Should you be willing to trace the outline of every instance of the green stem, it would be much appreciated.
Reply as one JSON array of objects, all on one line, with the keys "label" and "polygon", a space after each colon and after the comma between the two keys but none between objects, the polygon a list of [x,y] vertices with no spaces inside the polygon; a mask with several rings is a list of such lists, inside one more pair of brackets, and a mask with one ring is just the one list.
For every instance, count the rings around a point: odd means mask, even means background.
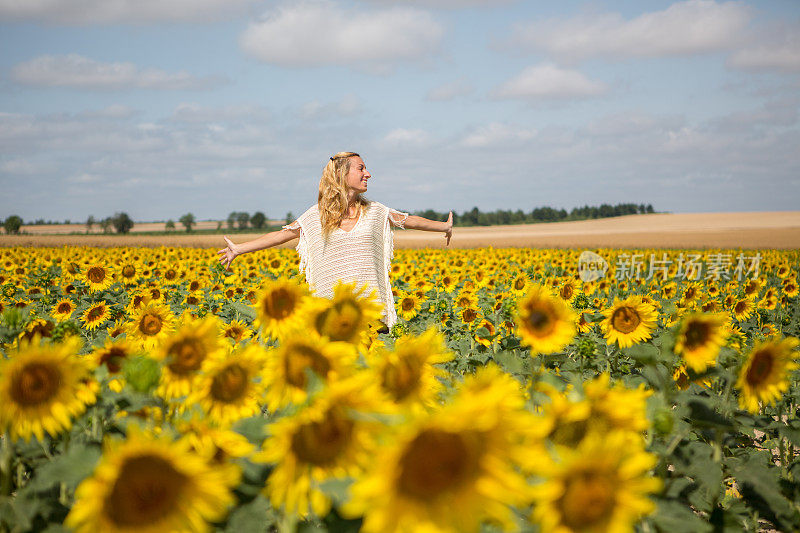
[{"label": "green stem", "polygon": [[10,436],[7,431],[2,437],[2,447],[0,447],[0,496],[9,497],[12,492],[12,462],[14,453],[13,446],[10,439]]}]

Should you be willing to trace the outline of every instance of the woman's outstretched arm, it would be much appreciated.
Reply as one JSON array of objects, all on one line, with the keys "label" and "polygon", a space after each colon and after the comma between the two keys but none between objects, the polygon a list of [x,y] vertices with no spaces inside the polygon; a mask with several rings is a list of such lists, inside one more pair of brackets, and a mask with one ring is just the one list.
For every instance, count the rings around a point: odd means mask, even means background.
[{"label": "woman's outstretched arm", "polygon": [[403,227],[407,229],[415,229],[425,231],[445,232],[446,245],[449,245],[452,234],[453,221],[452,210],[449,214],[447,221],[443,222],[435,221],[422,217],[414,215],[410,215],[404,220]]},{"label": "woman's outstretched arm", "polygon": [[228,270],[231,263],[236,257],[242,254],[260,250],[282,244],[300,236],[301,229],[284,229],[266,234],[256,239],[240,244],[235,244],[226,236],[223,237],[228,247],[218,250],[219,259],[220,263]]}]

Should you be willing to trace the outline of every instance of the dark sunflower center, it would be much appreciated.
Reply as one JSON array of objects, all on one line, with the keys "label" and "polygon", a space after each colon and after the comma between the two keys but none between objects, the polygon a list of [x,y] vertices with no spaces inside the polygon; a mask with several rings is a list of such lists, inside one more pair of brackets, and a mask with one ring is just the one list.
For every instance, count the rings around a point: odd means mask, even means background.
[{"label": "dark sunflower center", "polygon": [[610,516],[615,503],[615,484],[605,477],[596,472],[578,472],[567,480],[564,493],[558,503],[564,523],[572,530],[581,530],[593,528]]},{"label": "dark sunflower center", "polygon": [[12,378],[11,389],[11,396],[15,403],[24,406],[36,406],[47,402],[57,394],[61,386],[62,374],[57,367],[43,363],[28,363]]},{"label": "dark sunflower center", "polygon": [[177,277],[177,273],[174,269],[170,268],[165,273],[165,279],[169,280],[173,280]]},{"label": "dark sunflower center", "polygon": [[462,314],[462,320],[466,323],[470,323],[477,319],[477,313],[474,309],[470,308],[466,308]]},{"label": "dark sunflower center", "polygon": [[175,374],[182,375],[190,374],[199,370],[206,355],[206,350],[202,342],[194,338],[185,338],[176,342],[169,347],[168,352],[168,357],[171,361],[168,366],[171,371]]},{"label": "dark sunflower center", "polygon": [[560,293],[560,297],[565,300],[569,300],[571,298],[574,293],[574,288],[570,285],[566,285],[561,289]]},{"label": "dark sunflower center", "polygon": [[276,269],[280,267],[281,265],[281,261],[277,259],[275,259],[270,262],[270,264],[271,268]]},{"label": "dark sunflower center", "polygon": [[420,383],[421,373],[421,364],[413,357],[405,357],[395,364],[387,364],[382,371],[382,387],[390,393],[396,401],[401,401],[418,388]]},{"label": "dark sunflower center", "polygon": [[521,278],[517,278],[514,284],[514,289],[517,290],[522,290],[525,286],[525,279],[520,277]]},{"label": "dark sunflower center", "polygon": [[240,338],[243,332],[243,331],[240,327],[236,326],[232,326],[225,330],[225,336],[229,338],[238,339]]},{"label": "dark sunflower center", "polygon": [[573,448],[577,447],[586,435],[589,427],[586,420],[572,421],[558,423],[549,436],[550,440],[557,444]]},{"label": "dark sunflower center", "polygon": [[611,322],[614,329],[624,334],[632,333],[641,323],[641,319],[638,313],[634,308],[624,306],[617,309],[613,312]]},{"label": "dark sunflower center", "polygon": [[87,315],[87,321],[90,322],[95,321],[101,318],[105,315],[105,310],[104,306],[98,306],[90,309]]},{"label": "dark sunflower center", "polygon": [[404,298],[401,304],[402,310],[407,312],[413,310],[415,306],[414,300],[410,298]]},{"label": "dark sunflower center", "polygon": [[770,375],[775,362],[775,355],[769,350],[761,350],[753,355],[752,361],[746,375],[746,382],[752,386],[757,387],[766,381]]},{"label": "dark sunflower center", "polygon": [[709,342],[711,333],[711,326],[707,322],[695,321],[691,321],[687,326],[685,334],[685,345],[688,350],[693,350],[698,348]]},{"label": "dark sunflower center", "polygon": [[478,433],[453,433],[435,429],[429,429],[421,432],[406,448],[400,459],[400,475],[398,481],[398,490],[408,496],[419,500],[426,501],[437,497],[449,491],[456,489],[474,477],[479,468],[479,463],[483,450],[483,437]]},{"label": "dark sunflower center", "polygon": [[296,387],[301,388],[305,388],[307,381],[307,377],[304,371],[308,368],[312,370],[318,375],[323,378],[327,377],[331,367],[329,360],[322,354],[313,347],[304,345],[295,345],[289,349],[284,363],[287,382]]},{"label": "dark sunflower center", "polygon": [[62,302],[64,303],[59,304],[57,308],[58,313],[64,314],[68,313],[72,311],[72,306],[71,304],[67,302]]},{"label": "dark sunflower center", "polygon": [[343,452],[351,440],[354,424],[336,409],[330,409],[323,420],[302,425],[297,430],[292,436],[291,445],[293,453],[302,461],[316,465],[327,465],[333,463]]},{"label": "dark sunflower center", "polygon": [[198,281],[194,280],[195,281],[190,282],[189,286],[189,290],[194,291],[199,289],[200,288],[200,284]]},{"label": "dark sunflower center", "polygon": [[158,289],[154,289],[156,288],[152,289],[151,290],[151,297],[155,300],[159,300],[161,297],[161,291]]},{"label": "dark sunflower center", "polygon": [[128,356],[125,350],[119,347],[111,347],[100,356],[100,364],[105,364],[110,373],[118,373],[121,369],[121,362]]},{"label": "dark sunflower center", "polygon": [[555,327],[555,321],[551,309],[540,308],[536,307],[532,307],[527,310],[529,311],[524,322],[528,329],[534,334],[538,336],[545,336],[551,333]]},{"label": "dark sunflower center", "polygon": [[195,296],[188,296],[186,300],[186,303],[189,305],[198,305],[199,303],[199,299]]},{"label": "dark sunflower center", "polygon": [[319,316],[317,320],[317,324],[318,330],[321,335],[327,336],[333,341],[350,341],[356,332],[361,321],[362,312],[357,302],[350,300],[345,300],[335,304]]},{"label": "dark sunflower center", "polygon": [[106,276],[105,270],[101,267],[91,267],[87,272],[87,278],[93,283],[102,283]]},{"label": "dark sunflower center", "polygon": [[211,387],[211,394],[215,400],[227,403],[233,402],[241,398],[244,394],[247,388],[248,382],[248,374],[246,370],[239,365],[234,363],[226,367],[216,375],[213,379]]},{"label": "dark sunflower center", "polygon": [[158,334],[162,328],[162,320],[159,315],[152,313],[146,313],[140,320],[138,327],[140,332],[148,336],[153,336]]},{"label": "dark sunflower center", "polygon": [[734,312],[737,314],[741,314],[747,310],[748,306],[746,301],[742,300],[742,301],[737,302],[734,308]]},{"label": "dark sunflower center", "polygon": [[293,292],[285,288],[278,288],[268,294],[263,303],[263,309],[265,314],[273,319],[282,320],[291,315],[294,310],[297,303],[295,295]]},{"label": "dark sunflower center", "polygon": [[131,278],[135,276],[136,270],[132,265],[127,265],[123,267],[122,272],[123,277],[127,278]]},{"label": "dark sunflower center", "polygon": [[183,492],[189,481],[185,475],[175,469],[169,461],[154,455],[143,455],[129,458],[121,467],[113,488],[104,501],[104,512],[114,524],[123,528],[134,528],[152,525],[173,513],[180,512],[179,505],[183,497]]}]

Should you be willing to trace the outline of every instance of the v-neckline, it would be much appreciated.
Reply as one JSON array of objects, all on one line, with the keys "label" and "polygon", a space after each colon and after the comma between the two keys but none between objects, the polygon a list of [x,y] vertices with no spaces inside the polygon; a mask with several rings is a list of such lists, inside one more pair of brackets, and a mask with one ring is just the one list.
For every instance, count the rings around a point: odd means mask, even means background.
[{"label": "v-neckline", "polygon": [[359,210],[359,216],[352,228],[349,230],[344,230],[341,226],[336,228],[343,232],[348,234],[352,232],[357,226],[360,222],[361,219],[363,215],[363,210],[361,207]]}]

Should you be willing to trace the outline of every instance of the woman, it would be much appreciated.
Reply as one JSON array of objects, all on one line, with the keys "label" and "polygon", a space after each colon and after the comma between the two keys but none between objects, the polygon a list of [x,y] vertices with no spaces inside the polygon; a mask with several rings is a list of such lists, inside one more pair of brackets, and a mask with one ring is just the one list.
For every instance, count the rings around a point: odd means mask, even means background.
[{"label": "woman", "polygon": [[338,282],[356,282],[360,286],[365,284],[376,293],[384,308],[383,319],[388,329],[397,321],[389,278],[389,264],[393,255],[392,227],[444,232],[447,246],[452,235],[452,211],[445,222],[439,222],[391,209],[377,202],[368,201],[361,195],[367,191],[367,183],[371,176],[359,154],[352,152],[341,152],[331,157],[323,171],[319,186],[318,201],[294,222],[283,227],[281,231],[270,233],[249,242],[235,244],[225,237],[227,247],[218,251],[220,262],[227,268],[238,255],[271,247],[299,238],[297,249],[300,256],[300,270],[304,273],[313,293],[320,297],[333,297],[333,286]]}]

